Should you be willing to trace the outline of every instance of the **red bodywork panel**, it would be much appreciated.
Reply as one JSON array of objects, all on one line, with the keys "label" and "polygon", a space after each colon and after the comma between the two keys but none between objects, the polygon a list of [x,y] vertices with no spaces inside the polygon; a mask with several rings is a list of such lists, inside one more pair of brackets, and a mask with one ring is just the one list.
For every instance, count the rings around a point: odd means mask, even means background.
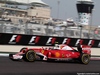
[{"label": "red bodywork panel", "polygon": [[78,58],[80,54],[79,52],[69,51],[71,50],[67,51],[63,50],[58,50],[60,51],[54,50],[56,51],[49,51],[48,56],[48,58]]},{"label": "red bodywork panel", "polygon": [[[63,45],[64,48],[65,46],[69,48],[68,50],[59,49],[45,48],[34,48],[28,49],[25,51],[29,50],[33,50],[37,53],[40,53],[46,56],[47,58],[54,59],[68,58],[79,58],[80,54],[80,53],[73,48],[67,45]],[[87,54],[91,55],[90,47],[91,48],[92,47],[84,45],[82,47],[83,53],[87,53]],[[61,44],[61,46],[62,46],[62,45]]]}]

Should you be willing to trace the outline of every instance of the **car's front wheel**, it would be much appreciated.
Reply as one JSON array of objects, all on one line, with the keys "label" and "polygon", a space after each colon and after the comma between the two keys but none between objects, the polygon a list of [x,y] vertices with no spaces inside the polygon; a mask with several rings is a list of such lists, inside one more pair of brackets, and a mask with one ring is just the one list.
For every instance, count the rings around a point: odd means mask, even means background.
[{"label": "car's front wheel", "polygon": [[23,60],[30,62],[34,62],[36,58],[36,54],[34,50],[28,50],[23,56]]}]

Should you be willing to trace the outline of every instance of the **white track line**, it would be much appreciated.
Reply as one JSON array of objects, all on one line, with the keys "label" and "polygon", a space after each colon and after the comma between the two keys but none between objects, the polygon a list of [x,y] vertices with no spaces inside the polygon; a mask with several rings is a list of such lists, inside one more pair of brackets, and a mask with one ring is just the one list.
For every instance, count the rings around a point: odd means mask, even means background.
[{"label": "white track line", "polygon": [[0,53],[0,56],[3,56],[8,57],[10,55],[6,53]]}]

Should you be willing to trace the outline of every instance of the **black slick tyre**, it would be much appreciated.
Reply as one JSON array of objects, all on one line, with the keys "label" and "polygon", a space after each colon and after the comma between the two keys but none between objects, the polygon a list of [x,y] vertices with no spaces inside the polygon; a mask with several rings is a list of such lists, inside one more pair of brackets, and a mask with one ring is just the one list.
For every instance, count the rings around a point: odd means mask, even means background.
[{"label": "black slick tyre", "polygon": [[34,62],[36,59],[36,55],[35,51],[31,50],[28,50],[23,56],[23,60],[30,62]]},{"label": "black slick tyre", "polygon": [[82,64],[83,64],[87,65],[90,61],[90,56],[87,54],[82,54],[80,59]]}]

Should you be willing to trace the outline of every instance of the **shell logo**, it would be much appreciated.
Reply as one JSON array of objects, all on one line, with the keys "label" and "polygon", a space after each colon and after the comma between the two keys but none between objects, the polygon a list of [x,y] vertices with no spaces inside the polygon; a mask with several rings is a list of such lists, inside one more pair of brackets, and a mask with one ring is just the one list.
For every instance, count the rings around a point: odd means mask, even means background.
[{"label": "shell logo", "polygon": [[55,55],[56,57],[60,57],[60,53],[58,52],[56,52]]}]

